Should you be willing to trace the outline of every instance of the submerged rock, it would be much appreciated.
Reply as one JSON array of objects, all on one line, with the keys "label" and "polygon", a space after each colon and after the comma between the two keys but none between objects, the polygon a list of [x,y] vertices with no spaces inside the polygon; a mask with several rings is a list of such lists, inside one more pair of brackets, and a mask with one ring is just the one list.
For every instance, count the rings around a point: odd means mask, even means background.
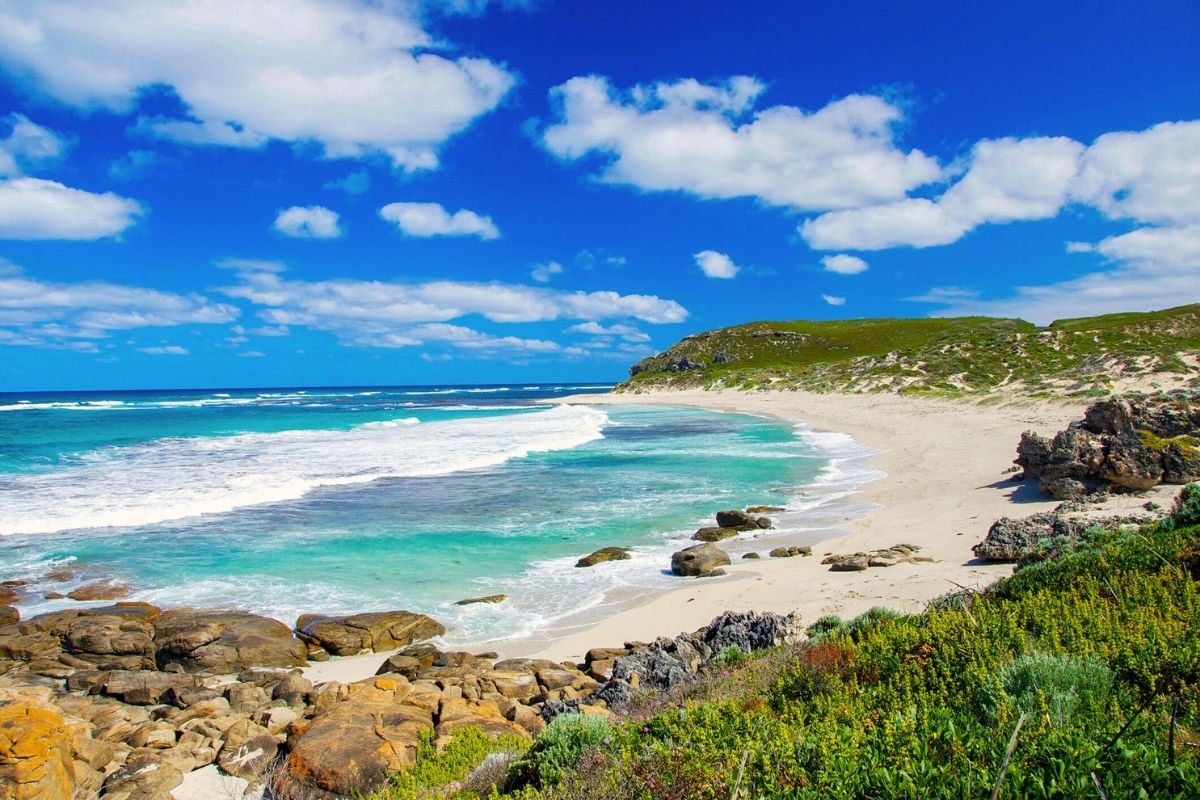
[{"label": "submerged rock", "polygon": [[741,532],[738,529],[729,527],[706,527],[698,530],[692,537],[692,540],[711,543],[735,537]]},{"label": "submerged rock", "polygon": [[454,603],[460,606],[475,604],[495,604],[503,602],[509,598],[506,594],[498,594],[493,595],[462,599]]},{"label": "submerged rock", "polygon": [[78,601],[91,601],[120,599],[128,596],[132,591],[127,585],[105,581],[96,581],[82,586],[66,594],[68,598]]},{"label": "submerged rock", "polygon": [[710,575],[720,567],[730,565],[731,561],[727,553],[714,545],[706,543],[692,546],[672,554],[671,567],[673,573],[680,576],[706,577]]},{"label": "submerged rock", "polygon": [[579,568],[595,566],[595,565],[612,561],[623,560],[627,560],[631,558],[630,549],[623,547],[604,547],[578,560],[575,566]]}]

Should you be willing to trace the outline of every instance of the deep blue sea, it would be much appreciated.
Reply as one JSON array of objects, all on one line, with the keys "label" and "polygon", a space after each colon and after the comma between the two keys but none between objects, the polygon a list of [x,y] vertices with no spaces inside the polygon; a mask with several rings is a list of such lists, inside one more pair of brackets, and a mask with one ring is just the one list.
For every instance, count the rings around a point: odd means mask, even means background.
[{"label": "deep blue sea", "polygon": [[[776,536],[810,532],[814,538],[846,512],[837,502],[860,477],[864,452],[848,439],[749,415],[672,408],[598,405],[548,406],[538,401],[611,388],[600,384],[382,387],[0,395],[0,580],[24,579],[23,615],[79,604],[43,597],[95,579],[111,579],[134,587],[132,598],[166,606],[239,607],[293,622],[297,615],[405,608],[429,613],[449,626],[448,641],[466,643],[539,634],[565,617],[605,602],[616,591],[628,596],[670,587],[669,554],[718,509],[758,504],[786,505]],[[635,558],[582,570],[573,566],[578,557],[609,544],[633,547]],[[511,597],[500,605],[455,606],[455,599],[500,593]],[[76,575],[64,584],[45,577],[66,567]]]}]

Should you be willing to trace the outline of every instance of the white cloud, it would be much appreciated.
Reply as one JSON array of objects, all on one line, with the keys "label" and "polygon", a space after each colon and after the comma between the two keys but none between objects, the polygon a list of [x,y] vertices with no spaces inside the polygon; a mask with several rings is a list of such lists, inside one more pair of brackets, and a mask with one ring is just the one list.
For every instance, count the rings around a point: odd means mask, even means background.
[{"label": "white cloud", "polygon": [[54,283],[26,277],[16,271],[0,277],[0,343],[47,347],[66,347],[94,352],[95,345],[87,340],[105,338],[111,331],[151,327],[169,327],[188,324],[219,324],[232,322],[240,313],[233,305],[216,303],[202,296],[194,294],[183,295],[152,289],[95,281],[72,283]]},{"label": "white cloud", "polygon": [[729,279],[736,277],[741,268],[736,265],[728,255],[713,250],[704,250],[694,254],[695,263],[708,278]]},{"label": "white cloud", "polygon": [[634,326],[622,324],[614,324],[607,327],[593,321],[581,323],[568,327],[564,332],[571,333],[584,334],[599,337],[619,337],[625,341],[633,343],[650,341],[650,336]]},{"label": "white cloud", "polygon": [[1076,198],[1097,208],[1111,218],[1129,218],[1152,223],[1175,224],[1200,222],[1200,120],[1184,122],[1165,122],[1140,132],[1115,132],[1102,135],[1088,148],[1073,191]]},{"label": "white cloud", "polygon": [[1068,138],[1035,137],[1023,139],[982,140],[974,146],[965,175],[936,199],[910,198],[887,204],[830,212],[804,222],[798,230],[811,248],[823,250],[841,249],[876,250],[901,246],[926,247],[952,243],[981,224],[1054,218],[1068,201],[1084,147]]},{"label": "white cloud", "polygon": [[273,224],[275,230],[289,237],[300,238],[333,239],[341,237],[343,232],[339,226],[339,214],[323,206],[294,206],[280,211]]},{"label": "white cloud", "polygon": [[260,351],[254,350],[250,350],[246,351],[242,351],[237,353],[238,357],[249,358],[262,358],[266,356],[266,354]]},{"label": "white cloud", "polygon": [[846,298],[842,296],[837,296],[825,294],[820,294],[821,298],[828,304],[832,306],[841,306],[845,304]]},{"label": "white cloud", "polygon": [[0,141],[0,178],[24,175],[28,169],[62,157],[67,149],[67,142],[53,131],[34,123],[23,115],[14,113],[4,118],[3,122],[10,127],[8,135]]},{"label": "white cloud", "polygon": [[684,191],[706,198],[754,197],[767,204],[805,210],[853,208],[901,199],[909,190],[938,179],[942,170],[935,160],[916,150],[904,152],[894,142],[894,126],[902,120],[903,110],[879,96],[849,95],[811,113],[788,105],[755,110],[755,103],[766,87],[753,77],[738,76],[718,84],[702,84],[692,79],[636,87],[626,92],[616,91],[604,77],[575,77],[550,91],[560,110],[560,119],[543,132],[543,146],[562,160],[577,160],[596,153],[607,161],[598,179],[654,191]]},{"label": "white cloud", "polygon": [[185,106],[187,116],[141,120],[141,129],[186,143],[254,147],[271,140],[317,143],[327,157],[357,157],[382,152],[406,172],[437,167],[439,146],[501,102],[516,80],[504,67],[484,58],[440,54],[452,48],[423,31],[414,4],[307,0],[184,0],[165,4],[154,0],[124,0],[100,5],[83,0],[16,0],[5,4],[0,22],[0,63],[42,93],[83,109],[104,108],[123,114],[137,109],[140,93],[149,86],[170,86]]},{"label": "white cloud", "polygon": [[844,254],[824,256],[821,261],[825,271],[845,275],[857,275],[868,270],[868,263],[860,257]]},{"label": "white cloud", "polygon": [[118,180],[131,180],[147,172],[164,161],[162,155],[156,151],[150,150],[132,150],[120,158],[111,162],[108,171],[109,177]]},{"label": "white cloud", "polygon": [[461,209],[453,214],[448,213],[439,203],[395,202],[380,208],[380,215],[383,219],[393,223],[406,235],[416,237],[451,236],[475,236],[487,240],[499,238],[499,231],[490,217],[481,215],[469,210]]},{"label": "white cloud", "polygon": [[287,326],[261,326],[247,331],[250,335],[268,337],[285,337],[290,335],[291,331]]},{"label": "white cloud", "polygon": [[546,262],[548,263],[535,264],[529,275],[533,280],[544,283],[549,281],[553,275],[560,274],[564,271],[562,265],[557,262]]},{"label": "white cloud", "polygon": [[142,206],[136,201],[110,193],[98,194],[68,187],[58,182],[36,178],[22,177],[0,181],[0,238],[28,240],[94,240],[118,235],[136,222],[144,213]]},{"label": "white cloud", "polygon": [[[346,344],[380,347],[408,347],[431,341],[450,342],[463,349],[515,349],[551,351],[552,347],[529,340],[482,333],[478,336],[466,335],[462,326],[443,324],[475,314],[497,323],[541,322],[562,319],[597,321],[606,319],[633,318],[652,323],[680,322],[687,318],[687,311],[676,302],[649,295],[622,295],[612,291],[572,292],[512,284],[436,281],[421,283],[399,283],[345,279],[321,281],[288,280],[273,270],[277,265],[267,261],[268,270],[256,270],[254,261],[243,261],[238,284],[220,290],[226,294],[262,307],[257,315],[270,326],[300,326],[333,333]],[[639,342],[644,335],[634,327],[612,327],[612,333]]]},{"label": "white cloud", "polygon": [[981,315],[1022,318],[1042,325],[1057,319],[1129,311],[1148,311],[1200,301],[1200,224],[1186,226],[1142,228],[1125,234],[1106,238],[1094,246],[1094,250],[1114,265],[1111,269],[1090,273],[1076,279],[1049,284],[1018,287],[1011,296],[993,299],[979,299],[978,294],[962,289],[935,289],[923,296],[912,299],[944,304],[945,308],[937,312],[937,316]]},{"label": "white cloud", "polygon": [[369,190],[371,183],[370,176],[367,169],[363,168],[350,173],[339,179],[329,181],[324,184],[324,188],[339,190],[352,195],[361,194]]},{"label": "white cloud", "polygon": [[183,356],[191,354],[186,348],[176,345],[168,345],[166,346],[155,346],[139,348],[141,352],[153,355],[164,355]]}]

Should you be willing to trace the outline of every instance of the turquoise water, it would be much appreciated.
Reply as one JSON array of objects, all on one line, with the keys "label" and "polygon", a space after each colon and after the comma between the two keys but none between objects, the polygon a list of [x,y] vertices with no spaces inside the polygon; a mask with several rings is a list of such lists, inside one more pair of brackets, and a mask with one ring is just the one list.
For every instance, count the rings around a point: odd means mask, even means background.
[{"label": "turquoise water", "polygon": [[[448,624],[452,640],[475,641],[535,633],[561,617],[601,602],[613,590],[652,591],[670,585],[668,553],[718,509],[752,504],[811,505],[837,460],[836,448],[770,419],[689,409],[598,406],[545,407],[534,401],[607,386],[378,388],[0,397],[0,579],[29,579],[24,614],[61,607],[72,601],[44,600],[41,593],[104,576],[134,586],[134,598],[167,605],[242,607],[292,622],[298,614],[405,608],[430,613]],[[635,558],[590,569],[573,568],[577,557],[609,544],[634,547]],[[497,592],[511,595],[499,606],[454,606],[459,598]],[[54,584],[43,576],[66,565],[78,572],[74,583]]]}]

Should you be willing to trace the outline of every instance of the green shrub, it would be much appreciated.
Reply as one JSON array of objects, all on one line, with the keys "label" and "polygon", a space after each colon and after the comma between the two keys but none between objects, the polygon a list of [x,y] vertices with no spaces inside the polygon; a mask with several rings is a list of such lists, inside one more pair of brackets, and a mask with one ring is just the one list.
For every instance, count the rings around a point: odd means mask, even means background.
[{"label": "green shrub", "polygon": [[846,624],[839,616],[830,614],[822,616],[806,629],[806,633],[810,640],[817,641],[833,633],[842,633],[846,632]]},{"label": "green shrub", "polygon": [[876,606],[863,613],[846,624],[846,631],[853,636],[858,636],[871,627],[889,621],[904,619],[904,615],[887,608]]},{"label": "green shrub", "polygon": [[723,667],[734,667],[739,665],[747,660],[749,656],[743,649],[734,643],[722,649],[713,659],[714,666]]},{"label": "green shrub", "polygon": [[[438,790],[448,784],[462,781],[489,756],[495,753],[521,754],[531,746],[527,739],[514,735],[502,735],[497,739],[492,739],[479,727],[469,726],[455,730],[450,742],[439,753],[434,745],[432,733],[422,734],[413,766],[394,775],[388,788],[374,796],[374,800],[412,800],[447,796]],[[459,793],[451,796],[461,798],[475,798],[476,794]]]},{"label": "green shrub", "polygon": [[1069,723],[1076,711],[1094,711],[1099,709],[1107,698],[1113,679],[1113,673],[1101,659],[1091,656],[1082,658],[1068,654],[1055,654],[1037,652],[1019,657],[1001,670],[1000,681],[1006,695],[1018,710],[1031,713],[1037,711],[1044,700],[1055,725],[1060,728]]},{"label": "green shrub", "polygon": [[613,729],[607,717],[585,714],[563,714],[554,718],[538,737],[534,745],[510,772],[509,787],[518,787],[531,784],[537,786],[553,786],[561,781],[565,772],[576,765],[585,752],[598,748],[611,741]]},{"label": "green shrub", "polygon": [[1170,519],[1172,529],[1200,525],[1200,483],[1192,483],[1183,487],[1175,499]]}]

